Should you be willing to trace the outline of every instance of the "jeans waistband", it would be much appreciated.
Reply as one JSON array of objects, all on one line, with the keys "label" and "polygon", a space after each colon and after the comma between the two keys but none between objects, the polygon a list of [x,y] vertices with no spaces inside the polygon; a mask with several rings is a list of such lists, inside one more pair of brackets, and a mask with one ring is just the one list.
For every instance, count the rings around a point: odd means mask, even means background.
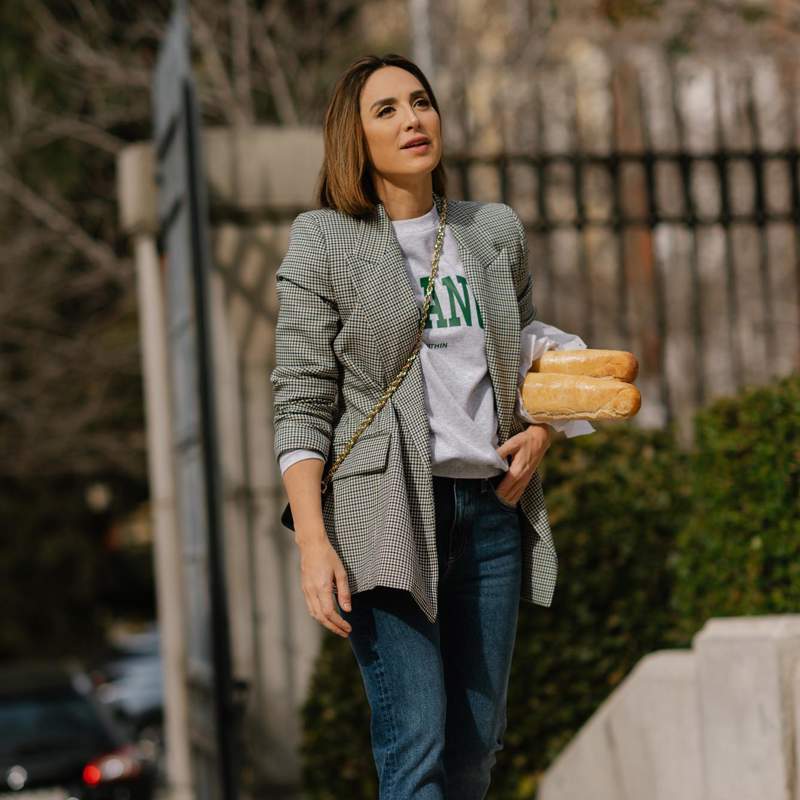
[{"label": "jeans waistband", "polygon": [[496,487],[504,477],[505,472],[501,472],[493,476],[474,478],[456,477],[433,475],[433,479],[434,485],[445,486],[451,486],[453,485],[465,487],[472,487],[479,489],[486,483]]}]

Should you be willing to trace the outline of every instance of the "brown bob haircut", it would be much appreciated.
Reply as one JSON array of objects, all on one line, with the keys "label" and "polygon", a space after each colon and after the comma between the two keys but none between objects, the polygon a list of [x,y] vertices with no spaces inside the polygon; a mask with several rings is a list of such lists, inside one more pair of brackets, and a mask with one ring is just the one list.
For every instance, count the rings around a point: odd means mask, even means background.
[{"label": "brown bob haircut", "polygon": [[[390,53],[382,56],[366,55],[353,61],[338,80],[325,113],[323,125],[324,157],[318,183],[317,202],[320,207],[332,208],[355,217],[374,216],[380,201],[373,184],[367,144],[360,117],[360,98],[362,89],[371,74],[382,67],[393,66],[405,69],[418,79],[426,91],[433,107],[441,116],[435,95],[425,75],[415,64],[399,54]],[[432,191],[441,196],[446,196],[446,174],[441,158],[432,173]]]}]

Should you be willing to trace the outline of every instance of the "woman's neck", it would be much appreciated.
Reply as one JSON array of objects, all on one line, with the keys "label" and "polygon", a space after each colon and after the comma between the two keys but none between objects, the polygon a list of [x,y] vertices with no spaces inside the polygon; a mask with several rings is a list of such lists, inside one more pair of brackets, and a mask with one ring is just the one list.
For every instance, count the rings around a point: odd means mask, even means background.
[{"label": "woman's neck", "polygon": [[394,221],[417,218],[426,214],[432,209],[434,202],[430,180],[425,188],[409,189],[392,185],[386,184],[378,188],[378,195],[390,219]]}]

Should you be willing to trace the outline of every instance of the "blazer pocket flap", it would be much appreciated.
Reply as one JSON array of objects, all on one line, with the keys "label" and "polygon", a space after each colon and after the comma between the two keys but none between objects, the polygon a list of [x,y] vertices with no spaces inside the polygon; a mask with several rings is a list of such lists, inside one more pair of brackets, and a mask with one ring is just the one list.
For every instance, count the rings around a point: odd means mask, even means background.
[{"label": "blazer pocket flap", "polygon": [[360,437],[351,450],[345,457],[331,479],[332,481],[355,474],[364,474],[383,471],[386,467],[391,434],[387,432],[377,432],[370,435],[364,434]]}]

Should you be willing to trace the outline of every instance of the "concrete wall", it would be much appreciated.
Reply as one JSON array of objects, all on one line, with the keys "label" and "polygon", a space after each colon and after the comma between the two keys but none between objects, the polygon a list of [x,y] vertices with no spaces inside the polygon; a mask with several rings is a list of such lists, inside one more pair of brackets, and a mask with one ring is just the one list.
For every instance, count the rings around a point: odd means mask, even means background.
[{"label": "concrete wall", "polygon": [[800,708],[800,615],[766,615],[751,617],[710,619],[694,638],[691,650],[662,650],[645,657],[593,715],[545,773],[536,800],[787,800],[800,799],[798,780]]}]

